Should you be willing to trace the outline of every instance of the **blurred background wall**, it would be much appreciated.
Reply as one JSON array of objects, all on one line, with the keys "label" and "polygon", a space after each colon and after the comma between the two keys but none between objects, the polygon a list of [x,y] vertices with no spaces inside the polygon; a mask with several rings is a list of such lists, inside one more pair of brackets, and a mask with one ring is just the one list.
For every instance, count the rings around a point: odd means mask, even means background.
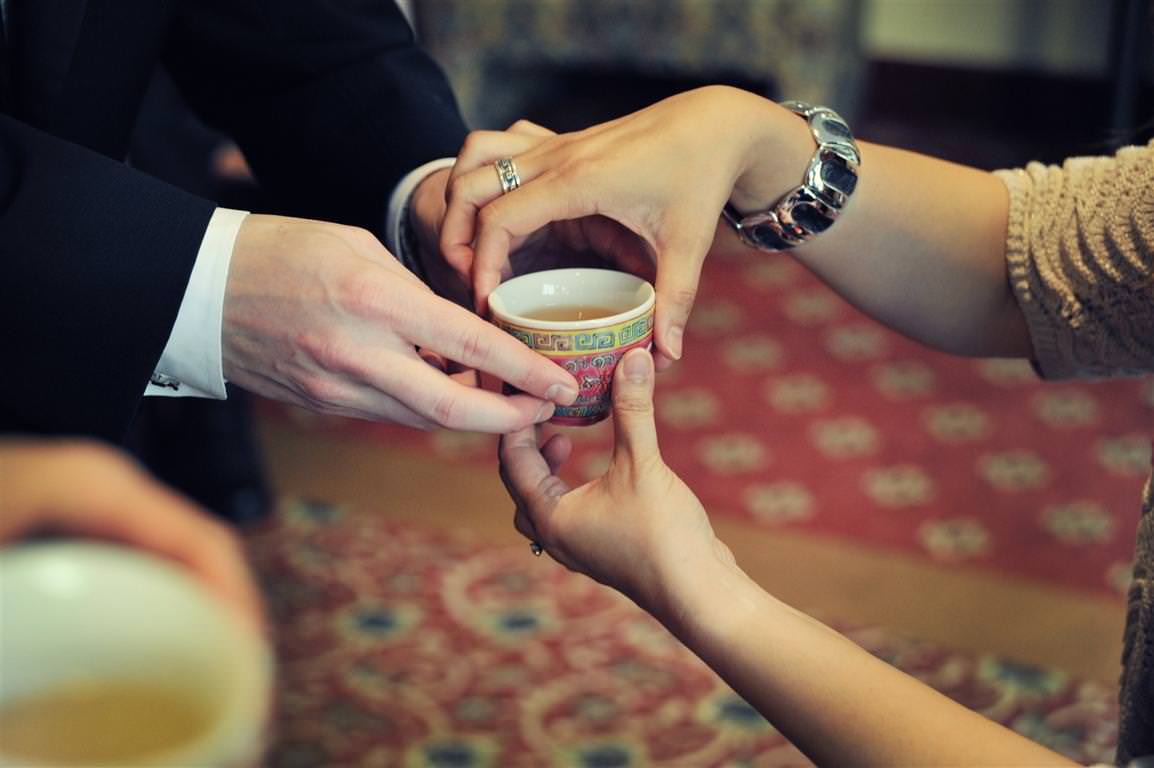
[{"label": "blurred background wall", "polygon": [[1035,69],[1054,73],[1099,76],[1106,72],[1112,0],[864,0],[861,31],[864,50],[869,58],[909,61],[966,67]]},{"label": "blurred background wall", "polygon": [[831,105],[852,118],[860,136],[990,168],[1108,150],[1120,143],[1140,140],[1153,108],[1148,50],[1151,37],[1148,0],[629,0],[412,0],[420,33],[450,74],[466,114],[477,127],[501,127],[524,115],[559,130],[574,129],[630,111],[681,90],[712,82],[730,83],[775,98],[800,98]]}]

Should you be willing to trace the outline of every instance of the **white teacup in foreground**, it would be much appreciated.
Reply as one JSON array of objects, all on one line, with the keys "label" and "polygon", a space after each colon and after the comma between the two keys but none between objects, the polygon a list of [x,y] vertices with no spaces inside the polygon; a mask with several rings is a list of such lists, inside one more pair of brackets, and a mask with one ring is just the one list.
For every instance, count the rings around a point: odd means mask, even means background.
[{"label": "white teacup in foreground", "polygon": [[250,764],[259,758],[268,715],[272,675],[271,655],[263,639],[179,566],[123,547],[95,543],[55,542],[19,545],[0,550],[0,766],[75,766],[79,765],[232,767]]}]

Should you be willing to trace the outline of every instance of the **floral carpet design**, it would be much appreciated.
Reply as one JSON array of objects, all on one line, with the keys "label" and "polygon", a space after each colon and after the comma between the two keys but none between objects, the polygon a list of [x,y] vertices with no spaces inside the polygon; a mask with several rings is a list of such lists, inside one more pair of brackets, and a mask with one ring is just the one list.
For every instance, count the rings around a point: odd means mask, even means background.
[{"label": "floral carpet design", "polygon": [[[681,768],[806,766],[810,763],[771,726],[653,620],[615,593],[548,560],[529,557],[523,547],[496,547],[456,534],[381,521],[369,513],[294,499],[283,503],[277,515],[249,538],[250,551],[270,599],[280,661],[276,732],[266,763],[271,768],[326,768],[376,766],[452,768],[569,766],[609,768],[655,765]],[[1110,760],[1116,735],[1115,691],[1107,686],[1075,680],[1057,671],[1018,665],[988,656],[968,656],[904,639],[878,629],[838,627],[864,648],[974,709],[1084,763]]]},{"label": "floral carpet design", "polygon": [[[900,551],[945,564],[983,568],[1047,583],[1108,594],[1123,594],[1128,583],[1141,486],[1151,469],[1150,439],[1154,431],[1154,382],[1134,380],[1042,384],[1024,361],[960,359],[938,354],[893,333],[860,314],[798,265],[788,259],[752,255],[739,261],[706,263],[700,296],[687,333],[685,360],[658,378],[657,411],[665,459],[699,495],[710,512],[769,527],[785,527],[852,540],[858,546]],[[283,411],[311,429],[363,434],[445,458],[495,466],[495,440],[485,435],[416,432],[389,426]],[[569,470],[575,481],[598,475],[606,466],[612,425],[569,430],[577,445]]]}]

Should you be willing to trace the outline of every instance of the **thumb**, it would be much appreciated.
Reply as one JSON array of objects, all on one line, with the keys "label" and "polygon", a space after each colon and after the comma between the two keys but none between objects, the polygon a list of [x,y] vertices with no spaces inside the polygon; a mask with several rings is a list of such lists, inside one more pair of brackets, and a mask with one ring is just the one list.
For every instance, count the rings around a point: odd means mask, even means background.
[{"label": "thumb", "polygon": [[615,428],[615,455],[620,455],[634,463],[645,458],[659,456],[659,449],[654,418],[653,394],[654,390],[654,361],[646,349],[633,349],[622,358],[615,372],[612,391]]}]

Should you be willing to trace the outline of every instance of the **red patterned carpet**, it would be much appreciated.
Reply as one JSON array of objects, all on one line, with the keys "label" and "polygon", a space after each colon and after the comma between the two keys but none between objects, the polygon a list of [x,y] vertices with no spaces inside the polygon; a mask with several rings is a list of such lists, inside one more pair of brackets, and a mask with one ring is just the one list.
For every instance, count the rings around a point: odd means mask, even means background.
[{"label": "red patterned carpet", "polygon": [[[794,766],[810,764],[767,723],[652,620],[618,595],[547,560],[528,557],[523,547],[492,547],[459,535],[382,522],[368,513],[351,514],[327,505],[295,501],[284,503],[277,518],[250,538],[253,557],[268,592],[278,635],[280,666],[277,733],[266,764],[274,768],[396,766],[448,768],[575,766],[606,768],[653,765],[699,768],[710,766]],[[873,653],[975,709],[1085,763],[1110,760],[1116,733],[1115,693],[1112,687],[1076,681],[1060,672],[963,655],[896,637],[876,629],[850,628],[848,635]]]},{"label": "red patterned carpet", "polygon": [[[658,380],[658,410],[664,455],[714,514],[735,516],[761,526],[785,526],[851,540],[859,546],[904,551],[938,562],[990,569],[1059,586],[1118,594],[1127,584],[1141,484],[1150,471],[1150,443],[1154,428],[1154,381],[1041,384],[1025,362],[957,359],[935,353],[885,330],[852,309],[807,272],[787,259],[751,258],[738,263],[710,262],[706,267],[702,293],[688,333],[686,360]],[[485,435],[426,434],[380,425],[292,414],[316,429],[359,432],[444,457],[493,464],[495,442]],[[569,469],[577,477],[599,474],[606,461],[609,423],[571,433],[578,445]]]}]

